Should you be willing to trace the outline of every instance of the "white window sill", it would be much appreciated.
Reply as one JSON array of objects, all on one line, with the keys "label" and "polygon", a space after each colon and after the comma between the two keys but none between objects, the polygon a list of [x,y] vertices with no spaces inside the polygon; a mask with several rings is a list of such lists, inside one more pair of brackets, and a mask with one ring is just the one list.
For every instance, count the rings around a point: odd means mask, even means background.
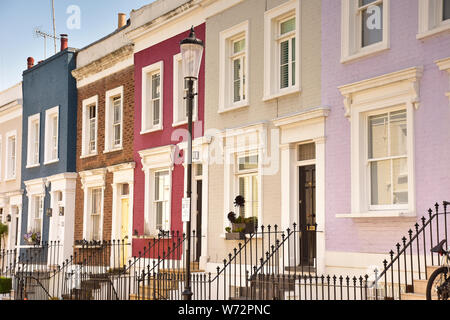
[{"label": "white window sill", "polygon": [[431,37],[440,33],[450,30],[450,23],[446,23],[437,27],[424,32],[418,33],[416,36],[417,39],[420,40],[430,37]]},{"label": "white window sill", "polygon": [[[188,121],[187,120],[183,120],[185,121],[176,122],[172,124],[172,127],[176,127],[188,124]],[[193,122],[197,122],[198,120],[198,119],[194,117],[193,120]]]},{"label": "white window sill", "polygon": [[228,107],[220,107],[218,113],[220,114],[224,114],[233,111],[249,107],[249,102],[247,101],[242,101],[244,102],[237,103],[232,105]]},{"label": "white window sill", "polygon": [[265,102],[266,102],[282,97],[299,93],[301,92],[301,89],[298,87],[293,87],[291,88],[282,90],[277,93],[263,97],[262,101]]},{"label": "white window sill", "polygon": [[12,176],[14,177],[6,177],[4,181],[5,182],[11,182],[16,180],[16,176]]},{"label": "white window sill", "polygon": [[143,131],[140,132],[141,136],[142,135],[155,132],[160,131],[164,130],[163,129],[162,127],[155,127],[157,128],[150,129]]},{"label": "white window sill", "polygon": [[103,154],[104,152],[104,154],[111,153],[119,151],[123,151],[123,147],[121,147],[123,146],[111,149],[104,150]]},{"label": "white window sill", "polygon": [[363,213],[342,214],[338,214],[337,213],[336,218],[355,218],[359,219],[370,218],[415,218],[416,216],[417,215],[413,212],[401,211],[369,211],[371,212]]},{"label": "white window sill", "polygon": [[60,161],[58,160],[60,159],[54,159],[56,160],[51,160],[44,162],[44,165],[49,165],[54,164]]},{"label": "white window sill", "polygon": [[375,45],[372,47],[368,47],[363,49],[356,53],[349,56],[342,57],[340,62],[343,64],[346,63],[350,62],[366,57],[389,50],[390,48],[386,43],[383,43]]},{"label": "white window sill", "polygon": [[93,157],[98,155],[97,151],[96,153],[90,154],[88,154],[80,156],[80,159],[84,159]]},{"label": "white window sill", "polygon": [[40,163],[36,164],[31,164],[26,166],[26,169],[30,169],[40,167]]}]

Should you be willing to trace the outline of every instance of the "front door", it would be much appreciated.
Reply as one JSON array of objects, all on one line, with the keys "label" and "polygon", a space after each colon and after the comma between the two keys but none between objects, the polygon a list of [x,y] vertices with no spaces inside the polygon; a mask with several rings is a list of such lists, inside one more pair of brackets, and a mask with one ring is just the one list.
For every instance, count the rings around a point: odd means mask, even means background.
[{"label": "front door", "polygon": [[120,236],[122,241],[123,239],[123,248],[121,248],[121,253],[120,266],[123,266],[125,264],[128,257],[128,245],[129,241],[128,236],[129,232],[128,228],[129,216],[129,199],[127,198],[123,198],[122,200],[121,213],[121,229]]},{"label": "front door", "polygon": [[315,266],[316,254],[316,207],[315,203],[316,199],[316,172],[315,165],[299,167],[299,232],[300,230],[299,254],[301,265],[309,267]]}]

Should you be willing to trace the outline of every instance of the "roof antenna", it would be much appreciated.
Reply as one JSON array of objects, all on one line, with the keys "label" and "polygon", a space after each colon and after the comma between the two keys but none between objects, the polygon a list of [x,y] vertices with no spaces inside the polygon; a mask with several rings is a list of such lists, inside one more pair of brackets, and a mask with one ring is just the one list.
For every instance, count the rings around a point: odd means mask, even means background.
[{"label": "roof antenna", "polygon": [[55,11],[54,0],[50,0],[52,1],[52,13],[53,31],[54,47],[55,55],[57,52],[57,44],[56,39],[57,41],[56,32],[56,26]]}]

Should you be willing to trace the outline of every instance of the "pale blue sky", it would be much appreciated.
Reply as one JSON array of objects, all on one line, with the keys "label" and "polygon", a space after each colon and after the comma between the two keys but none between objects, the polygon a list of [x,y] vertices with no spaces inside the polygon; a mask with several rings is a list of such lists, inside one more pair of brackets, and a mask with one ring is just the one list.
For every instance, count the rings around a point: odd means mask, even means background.
[{"label": "pale blue sky", "polygon": [[[0,92],[10,87],[22,80],[22,73],[26,68],[26,58],[32,56],[36,62],[44,59],[44,39],[34,37],[34,29],[39,26],[42,31],[53,34],[52,21],[51,0],[0,0]],[[127,14],[127,20],[132,9],[137,9],[155,0],[55,0],[56,30],[57,35],[64,33],[69,34],[69,47],[81,48],[114,31],[117,26],[117,13],[122,12]],[[81,20],[80,29],[68,29],[67,21],[71,15],[67,13],[68,6],[75,5],[79,7],[81,12]],[[47,43],[47,57],[54,55],[54,47],[53,40],[49,39]],[[56,48],[59,50],[59,40]]]}]

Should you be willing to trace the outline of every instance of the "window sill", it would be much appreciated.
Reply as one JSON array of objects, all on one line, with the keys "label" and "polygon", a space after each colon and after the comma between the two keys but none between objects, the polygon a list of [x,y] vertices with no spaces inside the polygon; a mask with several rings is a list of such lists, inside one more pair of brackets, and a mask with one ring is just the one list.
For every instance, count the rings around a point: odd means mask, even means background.
[{"label": "window sill", "polygon": [[262,100],[263,102],[267,102],[278,98],[295,94],[301,93],[301,89],[298,87],[293,87],[293,88],[282,90],[284,91],[280,91],[277,93],[266,96],[264,96]]},{"label": "window sill", "polygon": [[54,159],[56,160],[52,160],[45,162],[44,161],[44,165],[49,165],[54,164],[60,161],[58,160],[60,159]]},{"label": "window sill", "polygon": [[157,132],[157,131],[161,131],[164,129],[161,127],[157,127],[157,128],[145,130],[146,131],[141,131],[140,134],[143,135],[150,133]]},{"label": "window sill", "polygon": [[12,177],[6,177],[4,181],[5,182],[11,182],[16,180],[16,176]]},{"label": "window sill", "polygon": [[249,107],[249,102],[247,101],[242,102],[237,104],[234,104],[228,107],[220,107],[218,113],[220,114],[224,114],[229,112],[234,111],[241,109],[243,109]]},{"label": "window sill", "polygon": [[30,169],[40,167],[40,162],[39,164],[35,164],[29,165],[26,166],[26,169]]},{"label": "window sill", "polygon": [[97,151],[96,153],[84,155],[80,156],[80,159],[84,159],[94,157],[98,155]]},{"label": "window sill", "polygon": [[426,38],[431,37],[435,35],[439,34],[446,31],[450,30],[450,23],[446,23],[437,27],[424,32],[419,33],[415,36],[418,40],[422,40]]},{"label": "window sill", "polygon": [[383,43],[372,47],[368,47],[363,50],[361,50],[355,54],[350,55],[345,57],[342,57],[340,63],[344,64],[345,63],[351,62],[362,58],[368,57],[372,55],[380,53],[390,49],[389,45],[387,43]]},{"label": "window sill", "polygon": [[414,212],[396,211],[372,211],[370,212],[365,213],[343,214],[338,214],[337,213],[336,218],[352,218],[356,219],[373,218],[416,218],[416,214]]},{"label": "window sill", "polygon": [[123,151],[123,147],[117,147],[119,148],[115,148],[106,150],[103,151],[103,154],[111,153],[121,151]]},{"label": "window sill", "polygon": [[[175,122],[172,124],[172,127],[176,127],[188,124],[188,121],[187,120],[183,120],[185,121]],[[193,117],[193,123],[198,121],[199,120],[195,117]]]}]

